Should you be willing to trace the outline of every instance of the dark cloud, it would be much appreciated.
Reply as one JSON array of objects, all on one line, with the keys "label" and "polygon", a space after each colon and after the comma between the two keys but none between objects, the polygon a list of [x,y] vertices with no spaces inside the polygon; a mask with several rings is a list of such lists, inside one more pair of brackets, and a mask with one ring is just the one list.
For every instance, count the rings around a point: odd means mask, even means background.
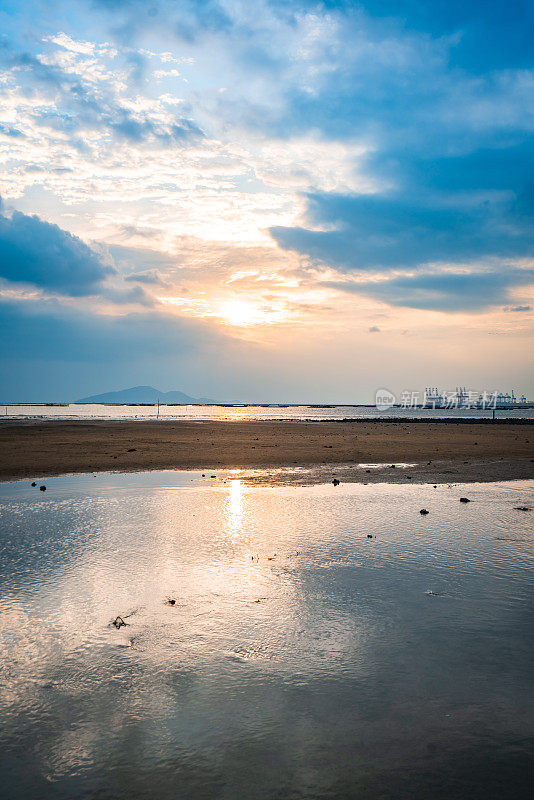
[{"label": "dark cloud", "polygon": [[36,216],[31,216],[15,211],[10,217],[0,214],[0,276],[10,281],[32,284],[45,289],[59,292],[66,295],[79,296],[94,294],[99,291],[105,278],[113,274],[115,269],[103,263],[99,255],[77,237],[63,230],[56,225],[42,221]]},{"label": "dark cloud", "polygon": [[[414,166],[412,175],[404,180],[403,191],[384,195],[350,196],[327,194],[310,195],[308,199],[307,227],[273,227],[270,232],[282,247],[299,251],[327,264],[347,270],[413,266],[431,261],[456,261],[484,257],[522,257],[530,255],[534,248],[534,171],[527,157],[526,147],[511,152],[475,153],[469,157],[427,160]],[[313,230],[320,227],[334,228],[334,230]],[[417,179],[413,173],[416,169],[421,173]]]},{"label": "dark cloud", "polygon": [[168,287],[169,285],[162,277],[156,269],[146,271],[128,274],[124,276],[124,281],[163,287]]},{"label": "dark cloud", "polygon": [[420,309],[450,312],[463,311],[478,311],[501,303],[511,289],[534,283],[534,271],[517,269],[510,267],[498,271],[484,272],[428,272],[412,275],[389,277],[380,281],[342,282],[329,282],[324,284],[342,291],[366,295],[394,306],[402,306]]},{"label": "dark cloud", "polygon": [[516,312],[520,313],[532,311],[532,306],[528,305],[520,305],[516,306],[506,307],[504,310],[507,312]]},{"label": "dark cloud", "polygon": [[[416,278],[398,278],[371,285],[370,292],[392,304],[451,310],[482,307],[506,300],[508,287],[528,283],[527,273],[512,267],[514,260],[530,258],[534,252],[534,147],[520,138],[516,143],[492,149],[484,148],[458,155],[430,157],[423,154],[382,160],[374,154],[369,164],[370,173],[387,180],[388,176],[400,187],[395,191],[373,195],[314,194],[309,196],[304,227],[273,227],[270,232],[281,247],[299,252],[319,264],[325,264],[343,273],[379,272],[419,268],[434,264],[458,265],[487,263],[487,278],[478,266],[471,279],[460,268],[448,273],[419,274]],[[501,274],[495,272],[494,262],[504,260],[508,263]],[[481,289],[479,295],[470,297],[464,293]],[[417,290],[412,297],[410,287]]]},{"label": "dark cloud", "polygon": [[116,362],[123,358],[142,359],[149,357],[158,357],[165,352],[177,354],[210,341],[211,335],[207,327],[192,321],[185,321],[171,315],[148,312],[116,316],[98,315],[66,309],[56,302],[0,302],[1,334],[1,351],[11,358],[33,356],[45,361],[79,361],[101,363]]},{"label": "dark cloud", "polygon": [[[534,26],[534,7],[530,0],[483,0],[405,0],[400,4],[395,0],[361,0],[360,6],[375,18],[400,18],[405,30],[423,32],[433,37],[452,36],[456,35],[454,44],[451,48],[451,65],[473,70],[494,69],[503,66],[521,68],[531,66],[532,52],[532,37]],[[351,7],[352,2],[327,1],[327,7]]]},{"label": "dark cloud", "polygon": [[[239,360],[243,345],[221,331],[220,327],[203,320],[184,319],[169,313],[158,313],[152,310],[122,315],[95,314],[65,307],[57,300],[39,301],[11,301],[0,298],[0,399],[5,402],[73,399],[114,386],[154,383],[173,388],[185,388],[203,385],[203,373],[218,368],[223,376],[226,359]],[[218,387],[212,386],[216,397]]]}]

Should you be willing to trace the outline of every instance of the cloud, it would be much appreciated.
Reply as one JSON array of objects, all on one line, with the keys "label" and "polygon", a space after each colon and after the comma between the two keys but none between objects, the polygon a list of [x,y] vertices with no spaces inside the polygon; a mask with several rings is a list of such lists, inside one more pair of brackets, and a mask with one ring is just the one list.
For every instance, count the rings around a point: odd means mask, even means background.
[{"label": "cloud", "polygon": [[[269,230],[278,244],[311,260],[312,266],[327,266],[344,275],[359,275],[359,282],[348,290],[369,294],[391,304],[450,311],[483,308],[506,300],[510,288],[532,282],[532,273],[518,268],[534,255],[534,153],[532,144],[521,141],[494,149],[482,148],[466,154],[439,157],[409,156],[389,162],[372,153],[368,159],[368,166],[380,180],[388,179],[399,188],[372,195],[317,193],[308,195],[304,223],[298,226],[274,226]],[[414,270],[418,273],[412,277],[387,277],[388,273]],[[364,275],[370,273],[381,280],[366,283]],[[496,271],[496,264],[503,264],[502,273]]]},{"label": "cloud", "polygon": [[[318,261],[343,270],[366,270],[380,268],[412,267],[431,262],[446,262],[488,257],[527,257],[534,252],[533,202],[528,184],[529,176],[524,174],[522,186],[514,186],[510,174],[507,192],[500,174],[493,178],[498,187],[482,190],[475,178],[455,191],[449,187],[446,191],[438,185],[424,186],[414,181],[404,192],[365,196],[326,194],[309,195],[306,217],[307,227],[271,227],[271,233],[280,246],[303,253]],[[502,170],[501,153],[494,153],[497,173]],[[432,172],[437,162],[427,162],[426,168]],[[451,159],[451,171],[458,167],[455,159]],[[437,166],[443,171],[443,162],[439,160]]]},{"label": "cloud", "polygon": [[28,216],[15,210],[11,216],[6,216],[0,213],[0,276],[12,282],[29,283],[41,288],[76,297],[93,294],[100,290],[105,279],[114,273],[114,269],[103,262],[100,256],[80,239],[55,225],[41,220],[36,216]]},{"label": "cloud", "polygon": [[371,326],[369,329],[369,333],[375,333],[380,332],[380,328],[379,328],[375,326]]},{"label": "cloud", "polygon": [[[137,105],[132,96],[146,69],[146,60],[139,52],[123,48],[121,60],[116,64],[116,52],[105,46],[83,41],[76,41],[63,34],[44,38],[46,53],[34,53],[17,49],[14,43],[6,39],[0,43],[0,62],[6,67],[5,84],[13,91],[15,84],[27,97],[39,93],[48,100],[35,103],[30,113],[32,132],[35,126],[63,131],[72,136],[78,134],[86,138],[89,131],[97,131],[102,141],[104,130],[119,142],[145,143],[163,147],[182,146],[201,140],[204,134],[192,120],[170,109],[163,114],[159,103],[153,99]],[[65,40],[71,43],[66,49]]]},{"label": "cloud", "polygon": [[520,313],[532,311],[532,306],[528,305],[517,305],[519,306],[506,307],[504,310],[507,312],[515,312]]},{"label": "cloud", "polygon": [[121,315],[105,315],[71,310],[54,301],[37,302],[23,301],[0,301],[1,335],[1,351],[11,359],[37,357],[43,361],[76,361],[100,363],[115,363],[124,358],[135,360],[157,357],[167,354],[175,355],[210,343],[214,335],[208,326],[194,320],[184,320],[174,315],[150,312]]},{"label": "cloud", "polygon": [[401,306],[419,309],[451,312],[470,311],[478,311],[502,303],[512,289],[534,283],[534,271],[525,269],[504,268],[498,271],[474,272],[424,272],[403,276],[386,277],[382,279],[370,281],[342,282],[330,281],[324,284],[342,291],[366,295],[393,306]]},{"label": "cloud", "polygon": [[155,286],[168,288],[170,284],[162,278],[157,269],[131,273],[124,276],[124,280],[127,282],[133,282],[150,286]]},{"label": "cloud", "polygon": [[406,30],[423,32],[433,37],[454,36],[451,52],[451,66],[466,69],[494,69],[504,66],[527,67],[531,65],[532,50],[531,45],[531,32],[534,21],[534,10],[531,3],[517,0],[511,3],[507,0],[470,0],[469,4],[462,0],[404,0],[401,8],[396,0],[361,0],[361,6],[375,18],[393,19],[402,10],[402,20]]},{"label": "cloud", "polygon": [[161,0],[147,4],[145,0],[93,0],[97,5],[113,13],[119,12],[120,25],[116,28],[118,35],[129,41],[132,36],[144,32],[148,29],[164,29],[167,33],[172,32],[178,38],[184,41],[193,41],[207,33],[224,31],[229,32],[233,27],[232,10],[228,3],[217,0],[203,0],[202,4],[194,0],[183,0],[178,4],[168,0]]},{"label": "cloud", "polygon": [[[91,305],[109,312],[109,302],[143,304],[146,319],[157,318],[149,294],[187,299],[189,309],[216,307],[230,292],[247,291],[259,305],[297,304],[312,319],[351,329],[379,318],[374,308],[361,317],[359,311],[373,303],[331,292],[330,286],[398,306],[456,311],[532,302],[520,289],[530,280],[524,268],[532,252],[534,190],[531,95],[534,87],[529,31],[534,8],[521,0],[472,0],[408,0],[400,6],[393,0],[294,0],[259,0],[254,4],[224,0],[201,3],[192,0],[79,0],[74,15],[68,0],[57,0],[41,27],[41,40],[27,24],[33,0],[23,0],[5,16],[0,56],[7,68],[0,84],[3,117],[0,192],[21,210],[64,223],[88,242],[100,238],[112,255],[116,274],[98,277],[106,261],[93,249],[97,271],[92,280],[85,266],[63,279],[61,288],[49,289],[51,277],[43,267],[33,279],[51,293],[98,293]],[[163,322],[150,333],[167,348],[172,337]],[[93,322],[111,337],[122,333],[103,316]],[[388,330],[408,328],[404,312],[394,312]]]},{"label": "cloud", "polygon": [[[252,345],[245,347],[211,322],[194,319],[185,319],[174,313],[159,313],[154,310],[119,315],[105,314],[64,307],[58,300],[5,300],[0,297],[0,396],[3,402],[66,401],[111,387],[148,383],[170,388],[190,389],[202,394],[209,386],[213,396],[223,398],[226,391],[230,397],[238,391],[232,387],[232,377],[239,373],[241,360],[248,355],[249,362],[256,365],[261,360]],[[219,381],[226,384],[224,390],[218,385]]]}]

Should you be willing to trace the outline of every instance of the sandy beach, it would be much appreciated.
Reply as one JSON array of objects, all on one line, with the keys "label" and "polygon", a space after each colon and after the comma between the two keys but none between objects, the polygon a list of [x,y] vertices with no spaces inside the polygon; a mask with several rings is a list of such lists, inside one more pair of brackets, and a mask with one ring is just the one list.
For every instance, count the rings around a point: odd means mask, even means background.
[{"label": "sandy beach", "polygon": [[[0,424],[0,479],[6,481],[82,472],[175,469],[215,470],[227,469],[270,470],[286,467],[284,480],[306,481],[323,480],[333,474],[346,481],[417,481],[437,483],[456,481],[483,481],[534,478],[534,431],[530,422],[386,421],[357,420],[338,422],[121,422],[7,421]],[[311,468],[304,477],[299,467]],[[260,480],[262,476],[255,473],[250,479]]]}]

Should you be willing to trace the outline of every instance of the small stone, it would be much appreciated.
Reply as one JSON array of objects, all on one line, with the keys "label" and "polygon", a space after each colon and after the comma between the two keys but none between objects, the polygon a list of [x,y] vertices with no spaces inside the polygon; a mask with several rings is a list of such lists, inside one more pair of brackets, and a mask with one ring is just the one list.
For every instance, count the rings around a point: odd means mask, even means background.
[{"label": "small stone", "polygon": [[46,486],[44,485],[42,485],[38,488],[40,488],[40,491],[46,491]]},{"label": "small stone", "polygon": [[135,452],[136,450],[136,448],[129,448],[127,452]]},{"label": "small stone", "polygon": [[371,534],[367,534],[367,538],[371,538],[372,540],[373,536]]},{"label": "small stone", "polygon": [[525,511],[527,512],[531,510],[531,508],[525,506],[522,506],[518,507],[514,507],[514,510]]},{"label": "small stone", "polygon": [[336,486],[340,484],[340,481],[336,478],[334,478],[332,482],[334,486]]},{"label": "small stone", "polygon": [[31,485],[32,487],[36,487],[37,483],[36,485],[36,482],[32,482]]},{"label": "small stone", "polygon": [[467,503],[471,502],[470,499],[463,497],[461,497],[460,500],[461,503]]},{"label": "small stone", "polygon": [[421,509],[419,513],[422,515],[426,515],[430,512],[426,509],[424,508],[422,509]]}]

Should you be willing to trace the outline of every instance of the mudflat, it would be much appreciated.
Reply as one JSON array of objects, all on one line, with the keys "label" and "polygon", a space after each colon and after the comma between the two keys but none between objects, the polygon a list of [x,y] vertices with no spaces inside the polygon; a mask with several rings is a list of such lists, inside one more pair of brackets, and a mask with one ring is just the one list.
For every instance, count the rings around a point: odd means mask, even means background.
[{"label": "mudflat", "polygon": [[[503,480],[534,477],[534,421],[461,421],[365,420],[314,422],[286,421],[206,422],[158,421],[27,421],[0,422],[0,480],[11,480],[81,472],[174,469],[213,470],[235,468],[267,471],[281,467],[287,468],[286,480],[294,467],[313,467],[317,470],[306,471],[306,481],[315,476],[323,477],[333,471],[345,481],[417,481],[434,482]],[[304,479],[302,470],[295,469],[295,479]]]}]

